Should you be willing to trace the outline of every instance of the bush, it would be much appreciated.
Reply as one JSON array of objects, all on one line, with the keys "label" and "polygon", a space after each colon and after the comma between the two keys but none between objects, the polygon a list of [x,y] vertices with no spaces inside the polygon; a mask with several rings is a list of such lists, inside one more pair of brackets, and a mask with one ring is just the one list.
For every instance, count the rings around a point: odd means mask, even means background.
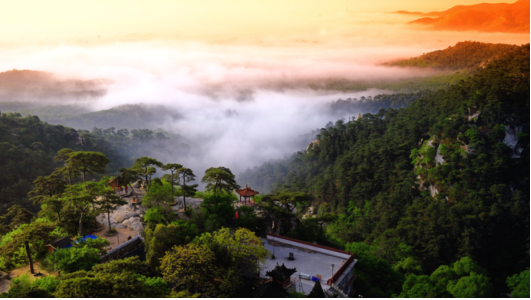
[{"label": "bush", "polygon": [[48,254],[45,259],[48,271],[58,271],[68,273],[84,270],[88,271],[95,265],[101,262],[100,255],[100,250],[89,247],[86,245],[82,247],[76,247],[64,249],[60,249],[53,253]]},{"label": "bush", "polygon": [[229,227],[229,226],[235,218],[235,210],[233,205],[234,201],[233,202],[234,198],[228,195],[219,194],[215,194],[210,196],[205,197],[203,201],[200,205],[201,210],[205,215],[205,229],[208,231],[214,231],[222,227]]},{"label": "bush", "polygon": [[507,278],[508,287],[512,290],[511,297],[526,298],[530,298],[530,272],[529,268],[523,271],[519,274],[516,274],[512,276]]}]

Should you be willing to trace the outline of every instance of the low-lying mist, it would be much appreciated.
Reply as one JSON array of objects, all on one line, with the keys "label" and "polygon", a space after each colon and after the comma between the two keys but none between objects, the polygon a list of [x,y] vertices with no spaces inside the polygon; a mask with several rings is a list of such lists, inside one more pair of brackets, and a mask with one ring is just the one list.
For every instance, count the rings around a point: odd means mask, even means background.
[{"label": "low-lying mist", "polygon": [[[0,46],[0,70],[37,70],[54,74],[52,80],[1,85],[0,110],[5,110],[5,102],[13,101],[40,102],[41,109],[32,111],[47,120],[80,129],[109,127],[133,129],[145,128],[162,130],[169,136],[174,146],[159,149],[154,145],[145,149],[139,149],[138,154],[153,156],[167,164],[177,162],[193,169],[200,179],[207,167],[227,166],[236,174],[269,160],[282,158],[306,147],[314,137],[308,133],[340,118],[347,118],[363,111],[340,114],[328,112],[326,103],[340,99],[367,97],[390,92],[376,89],[349,93],[309,88],[313,84],[333,79],[373,82],[434,75],[434,71],[382,67],[381,62],[420,55],[425,52],[443,48],[465,39],[466,33],[441,33],[438,40],[434,40],[432,34],[421,32],[414,36],[411,30],[391,22],[374,24],[367,20],[357,25],[351,15],[341,15],[341,31],[316,24],[315,32],[285,36],[264,36],[243,41],[237,38],[220,41],[213,41],[166,38],[131,41],[112,39],[91,43],[50,43],[42,45]],[[497,36],[482,34],[482,41],[493,41]],[[20,104],[27,112],[31,111],[31,106]],[[62,111],[63,115],[60,119],[53,113]],[[18,88],[24,91],[17,94],[11,89]]]}]

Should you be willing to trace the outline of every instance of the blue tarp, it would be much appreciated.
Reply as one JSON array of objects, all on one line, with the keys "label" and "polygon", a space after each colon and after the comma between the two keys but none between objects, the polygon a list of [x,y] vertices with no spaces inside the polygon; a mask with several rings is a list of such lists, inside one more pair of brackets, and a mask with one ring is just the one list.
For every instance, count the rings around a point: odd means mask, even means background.
[{"label": "blue tarp", "polygon": [[88,234],[90,235],[87,235],[81,238],[81,240],[86,241],[86,239],[97,239],[97,236],[92,235]]},{"label": "blue tarp", "polygon": [[[93,235],[89,235],[91,234],[87,235],[81,238],[80,240],[86,241],[88,239],[97,239],[98,237]],[[72,243],[71,243],[66,246],[60,248],[70,248],[72,247]],[[79,239],[78,241],[75,241],[75,243],[78,243]],[[55,248],[54,253],[56,250]]]}]

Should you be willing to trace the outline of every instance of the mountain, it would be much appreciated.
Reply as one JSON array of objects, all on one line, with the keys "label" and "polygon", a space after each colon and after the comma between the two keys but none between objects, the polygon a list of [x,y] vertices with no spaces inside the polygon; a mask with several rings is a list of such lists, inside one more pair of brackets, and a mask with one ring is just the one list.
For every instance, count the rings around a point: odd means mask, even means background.
[{"label": "mountain", "polygon": [[66,79],[59,78],[53,74],[41,71],[25,70],[18,70],[14,69],[9,71],[0,72],[0,102],[11,101],[18,101],[39,99],[40,102],[55,100],[75,100],[96,98],[104,96],[106,93],[105,85],[109,83],[104,80],[88,80]]},{"label": "mountain", "polygon": [[434,30],[467,31],[496,32],[519,33],[529,33],[530,27],[530,15],[529,13],[530,5],[529,1],[523,0],[519,0],[513,4],[505,3],[484,3],[473,5],[459,5],[445,11],[439,12],[432,12],[424,14],[414,13],[403,11],[399,11],[394,13],[417,15],[423,15],[424,17],[408,23],[426,26],[428,28]]},{"label": "mountain", "polygon": [[471,69],[469,68],[485,67],[491,61],[519,48],[519,46],[514,45],[485,43],[469,41],[459,42],[454,46],[449,46],[447,49],[430,52],[414,58],[385,63],[383,65],[392,66],[426,68],[434,68],[450,70]]},{"label": "mountain", "polygon": [[286,161],[269,163],[247,171],[238,178],[239,183],[257,186],[260,181],[273,182],[272,191],[307,192],[316,197],[313,207],[320,215],[330,212],[339,215],[338,223],[328,228],[329,233],[346,242],[363,242],[376,246],[382,253],[399,248],[402,243],[412,246],[412,251],[420,259],[424,272],[431,272],[440,265],[453,262],[464,256],[472,257],[488,270],[494,284],[500,289],[504,289],[507,276],[529,267],[529,199],[530,69],[530,50],[528,44],[499,57],[471,77],[446,89],[430,93],[414,101],[406,108],[381,110],[375,114],[366,114],[352,121],[341,121],[321,129],[316,141]]}]

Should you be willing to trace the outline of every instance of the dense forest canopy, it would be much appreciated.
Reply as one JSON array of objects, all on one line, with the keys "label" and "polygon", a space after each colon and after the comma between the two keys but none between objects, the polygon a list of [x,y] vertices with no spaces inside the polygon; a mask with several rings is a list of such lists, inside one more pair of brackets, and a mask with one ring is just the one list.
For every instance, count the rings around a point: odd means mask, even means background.
[{"label": "dense forest canopy", "polygon": [[27,195],[32,187],[32,183],[37,177],[46,175],[52,172],[55,167],[61,166],[61,162],[54,161],[56,152],[64,148],[69,148],[79,151],[97,151],[105,154],[111,161],[104,173],[110,175],[116,175],[119,169],[131,164],[134,157],[151,154],[148,149],[155,147],[160,150],[165,151],[180,149],[186,150],[190,146],[168,138],[164,133],[145,129],[133,129],[133,130],[109,128],[104,129],[95,127],[90,132],[86,130],[77,130],[60,125],[53,125],[43,122],[36,116],[23,117],[18,113],[1,113],[0,118],[0,163],[3,171],[0,175],[0,212],[5,212],[11,205],[18,204],[33,212],[39,210],[28,199]]},{"label": "dense forest canopy", "polygon": [[375,114],[364,114],[359,120],[339,121],[334,125],[322,128],[317,140],[304,151],[296,153],[287,161],[268,163],[240,175],[240,182],[277,191],[307,192],[319,199],[318,210],[322,212],[332,212],[340,216],[339,221],[328,229],[332,234],[346,242],[365,242],[386,249],[396,249],[401,242],[412,246],[427,274],[442,264],[448,264],[463,256],[471,256],[485,267],[497,286],[504,285],[506,276],[524,270],[529,263],[529,44],[496,58],[477,74],[445,90],[429,93],[402,109],[382,109]]},{"label": "dense forest canopy", "polygon": [[499,57],[503,56],[519,47],[515,45],[486,43],[469,41],[459,42],[454,46],[449,46],[447,49],[430,52],[417,57],[385,63],[384,65],[391,66],[426,68],[435,68],[448,70],[471,69],[471,68],[484,67],[490,62]]}]

